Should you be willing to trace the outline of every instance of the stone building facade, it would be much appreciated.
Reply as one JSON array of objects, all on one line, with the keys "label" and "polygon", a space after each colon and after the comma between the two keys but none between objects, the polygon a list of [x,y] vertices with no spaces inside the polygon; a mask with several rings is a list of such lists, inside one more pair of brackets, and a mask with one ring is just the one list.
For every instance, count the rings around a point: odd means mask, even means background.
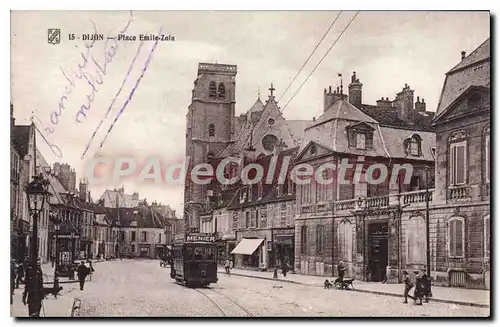
[{"label": "stone building facade", "polygon": [[[295,228],[295,270],[300,273],[323,276],[335,276],[338,263],[343,260],[347,268],[346,274],[360,280],[401,282],[401,270],[415,251],[411,249],[421,240],[410,239],[408,248],[403,242],[405,235],[410,235],[405,228],[414,222],[404,223],[402,218],[404,210],[408,210],[422,201],[426,187],[433,188],[434,167],[435,135],[431,126],[433,113],[427,112],[419,97],[414,101],[414,91],[407,85],[390,102],[387,98],[374,105],[362,105],[362,84],[354,72],[349,87],[349,95],[343,93],[342,86],[333,92],[325,90],[325,109],[323,114],[305,129],[303,145],[294,163],[294,170],[305,164],[312,166],[314,171],[308,173],[312,181],[304,185],[297,185]],[[371,176],[376,183],[367,183],[367,176]],[[342,162],[348,164],[344,170],[340,168]]]},{"label": "stone building facade", "polygon": [[490,39],[488,39],[468,56],[462,53],[462,60],[453,68],[446,75],[434,123],[437,138],[436,181],[436,188],[432,210],[432,236],[435,246],[433,272],[436,284],[452,286],[490,289],[490,273],[491,269],[490,258],[491,237],[490,228],[490,187],[491,165],[490,128],[491,112],[490,69]]}]

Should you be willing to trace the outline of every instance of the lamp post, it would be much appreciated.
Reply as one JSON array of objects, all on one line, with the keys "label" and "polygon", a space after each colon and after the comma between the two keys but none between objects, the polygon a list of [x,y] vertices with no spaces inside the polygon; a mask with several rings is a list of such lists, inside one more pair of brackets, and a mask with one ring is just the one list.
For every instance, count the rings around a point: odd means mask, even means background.
[{"label": "lamp post", "polygon": [[366,248],[365,241],[365,217],[367,213],[368,208],[366,199],[361,196],[357,198],[356,203],[358,208],[361,212],[359,216],[360,218],[359,217],[360,222],[358,224],[357,232],[361,233],[362,241],[361,241],[362,267],[363,276],[366,278],[366,266],[365,246]]},{"label": "lamp post", "polygon": [[28,208],[33,220],[33,228],[31,244],[31,266],[28,272],[28,278],[30,278],[26,286],[29,296],[28,300],[30,316],[39,317],[41,307],[42,299],[40,291],[43,286],[43,280],[41,280],[41,274],[38,273],[38,221],[40,214],[43,210],[45,202],[50,194],[47,189],[48,187],[49,181],[44,179],[42,175],[34,175],[33,181],[29,183],[26,189],[26,193],[28,197]]},{"label": "lamp post", "polygon": [[61,221],[57,216],[53,216],[51,219],[54,226],[54,233],[55,253],[55,257],[54,278],[54,287],[56,290],[58,286],[59,258],[59,251],[58,236],[60,231],[60,227]]}]

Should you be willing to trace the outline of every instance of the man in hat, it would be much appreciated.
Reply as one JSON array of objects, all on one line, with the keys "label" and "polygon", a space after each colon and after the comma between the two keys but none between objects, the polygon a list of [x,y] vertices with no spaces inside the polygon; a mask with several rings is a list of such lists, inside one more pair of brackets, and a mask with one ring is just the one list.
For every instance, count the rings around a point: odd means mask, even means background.
[{"label": "man in hat", "polygon": [[90,272],[90,269],[87,267],[86,266],[84,261],[81,261],[81,262],[77,269],[77,273],[80,286],[80,290],[83,291],[84,289],[85,280],[87,276]]},{"label": "man in hat", "polygon": [[[424,282],[421,275],[420,276],[420,271],[415,271],[416,280],[415,283],[414,300],[416,305],[422,305],[422,300],[423,294],[425,289]],[[417,304],[417,299],[419,300]]]},{"label": "man in hat", "polygon": [[414,286],[412,281],[407,271],[403,271],[403,276],[404,280],[403,281],[405,286],[404,293],[404,302],[402,303],[408,303],[408,297],[412,298],[409,294],[409,293],[411,289]]},{"label": "man in hat", "polygon": [[421,276],[423,287],[423,295],[425,299],[425,303],[429,303],[429,298],[431,287],[431,281],[428,275],[427,274],[426,269],[422,269],[422,278]]}]

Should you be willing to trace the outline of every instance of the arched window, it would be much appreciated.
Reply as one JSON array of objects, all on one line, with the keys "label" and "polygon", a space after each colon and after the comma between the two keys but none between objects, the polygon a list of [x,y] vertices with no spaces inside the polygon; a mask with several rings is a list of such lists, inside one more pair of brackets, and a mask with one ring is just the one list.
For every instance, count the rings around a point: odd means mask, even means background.
[{"label": "arched window", "polygon": [[218,87],[218,99],[220,100],[224,100],[225,98],[225,88],[223,83],[220,83]]},{"label": "arched window", "polygon": [[211,151],[209,153],[208,151],[207,157],[207,161],[213,160],[215,157],[214,153]]},{"label": "arched window", "polygon": [[316,254],[322,254],[324,250],[325,241],[324,240],[324,226],[322,225],[317,225],[316,230]]},{"label": "arched window", "polygon": [[213,81],[211,81],[209,85],[209,98],[212,99],[216,99],[217,95],[217,87],[215,82]]},{"label": "arched window", "polygon": [[307,254],[307,247],[308,249],[307,242],[307,225],[306,227],[305,225],[301,227],[301,254]]},{"label": "arched window", "polygon": [[462,217],[451,217],[448,222],[448,252],[450,258],[463,258],[465,250],[465,219]]},{"label": "arched window", "polygon": [[215,125],[213,124],[209,124],[208,131],[209,129],[209,136],[211,137],[215,136]]},{"label": "arched window", "polygon": [[417,134],[415,134],[405,140],[405,151],[407,155],[416,156],[421,156],[422,154],[422,138]]},{"label": "arched window", "polygon": [[316,154],[317,152],[317,146],[314,144],[312,144],[310,149],[310,153],[312,154]]}]

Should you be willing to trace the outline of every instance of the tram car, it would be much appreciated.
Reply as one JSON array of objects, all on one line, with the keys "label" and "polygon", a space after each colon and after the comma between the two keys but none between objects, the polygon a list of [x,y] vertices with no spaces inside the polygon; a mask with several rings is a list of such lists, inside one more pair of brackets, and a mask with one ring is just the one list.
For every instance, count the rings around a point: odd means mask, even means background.
[{"label": "tram car", "polygon": [[172,252],[171,278],[177,282],[185,285],[188,287],[205,287],[212,283],[217,283],[217,264],[215,239],[212,235],[208,234],[208,236],[202,235],[187,235],[185,241],[178,242],[172,246]]}]

